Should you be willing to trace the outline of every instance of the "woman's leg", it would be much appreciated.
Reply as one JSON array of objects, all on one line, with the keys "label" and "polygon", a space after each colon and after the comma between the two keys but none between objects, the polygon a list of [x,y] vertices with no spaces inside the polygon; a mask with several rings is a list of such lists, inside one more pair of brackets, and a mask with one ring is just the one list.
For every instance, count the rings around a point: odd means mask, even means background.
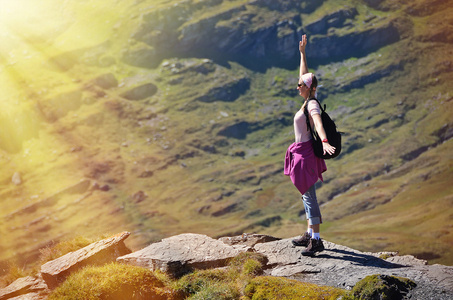
[{"label": "woman's leg", "polygon": [[311,221],[307,220],[307,228],[311,228],[312,232],[317,233],[321,232],[320,231],[320,224],[312,225],[310,225],[310,222]]},{"label": "woman's leg", "polygon": [[306,249],[302,251],[302,255],[307,256],[312,256],[316,253],[324,250],[324,246],[322,241],[319,235],[320,229],[320,223],[322,223],[322,217],[320,212],[319,205],[316,196],[315,184],[303,195],[304,206],[306,211],[307,221],[309,228],[312,228],[313,233],[309,244]]},{"label": "woman's leg", "polygon": [[322,223],[322,218],[319,206],[316,195],[315,184],[309,188],[309,189],[302,197],[304,205],[307,221],[307,226],[312,229],[314,233],[320,233],[320,228],[319,224]]}]

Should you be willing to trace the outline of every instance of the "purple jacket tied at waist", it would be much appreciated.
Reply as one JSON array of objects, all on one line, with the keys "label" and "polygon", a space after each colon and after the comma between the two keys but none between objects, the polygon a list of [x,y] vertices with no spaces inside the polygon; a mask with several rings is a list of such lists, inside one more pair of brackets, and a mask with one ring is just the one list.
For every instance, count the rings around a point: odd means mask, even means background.
[{"label": "purple jacket tied at waist", "polygon": [[326,171],[327,169],[324,159],[319,158],[315,156],[312,146],[312,140],[301,143],[294,143],[289,146],[286,152],[284,168],[284,175],[290,176],[291,180],[302,195],[314,184],[319,180],[323,181],[322,173]]}]

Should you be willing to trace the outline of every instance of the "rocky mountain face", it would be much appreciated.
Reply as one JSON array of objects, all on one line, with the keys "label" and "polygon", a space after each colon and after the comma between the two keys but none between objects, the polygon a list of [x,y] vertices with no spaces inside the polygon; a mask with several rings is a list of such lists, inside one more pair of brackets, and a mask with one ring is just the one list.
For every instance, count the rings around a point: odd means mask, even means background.
[{"label": "rocky mountain face", "polygon": [[[361,28],[357,28],[356,19],[359,14],[355,7],[338,5],[336,9],[308,22],[301,15],[309,15],[323,5],[324,1],[250,1],[227,8],[222,8],[227,5],[221,1],[204,1],[200,2],[182,1],[176,5],[156,10],[142,15],[142,23],[133,35],[133,44],[123,57],[126,62],[141,67],[155,65],[162,58],[191,56],[208,58],[221,61],[231,60],[244,63],[254,69],[271,66],[294,65],[298,58],[298,54],[295,48],[303,33],[313,36],[307,50],[311,54],[309,58],[327,61],[337,61],[349,57],[360,57],[400,40],[410,29],[410,20],[398,19],[390,15],[378,16],[371,14],[363,16]],[[336,30],[341,30],[345,33],[337,34]]]},{"label": "rocky mountain face", "polygon": [[[300,219],[304,214],[300,196],[282,172],[285,149],[293,142],[292,119],[302,102],[296,91],[299,59],[298,42],[302,33],[309,36],[307,50],[309,67],[320,79],[319,98],[345,135],[342,155],[329,162],[324,184],[316,186],[325,222],[322,234],[337,244],[344,244],[365,252],[396,251],[433,262],[452,263],[451,147],[453,134],[451,90],[452,70],[452,13],[448,1],[386,1],[204,0],[170,1],[117,1],[115,10],[109,1],[99,1],[88,8],[83,4],[56,3],[67,19],[54,36],[43,36],[38,46],[15,44],[15,53],[2,59],[2,74],[26,74],[15,86],[21,86],[4,99],[24,99],[10,114],[0,115],[1,124],[8,129],[0,133],[1,163],[2,168],[0,212],[0,274],[6,273],[9,259],[22,264],[36,260],[42,247],[74,234],[93,235],[125,228],[134,233],[130,243],[137,248],[176,234],[189,231],[216,237],[237,235],[243,232],[265,233],[283,238],[299,234],[304,228]],[[84,43],[68,43],[75,31]],[[435,240],[428,247],[424,244],[427,239]]]}]

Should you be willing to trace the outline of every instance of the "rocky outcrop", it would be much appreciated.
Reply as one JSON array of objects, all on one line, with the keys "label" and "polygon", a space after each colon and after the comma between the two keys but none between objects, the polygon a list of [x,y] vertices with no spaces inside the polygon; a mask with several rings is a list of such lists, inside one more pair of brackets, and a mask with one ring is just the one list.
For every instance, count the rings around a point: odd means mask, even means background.
[{"label": "rocky outcrop", "polygon": [[[302,33],[309,33],[312,37],[308,47],[316,50],[308,50],[312,58],[339,60],[347,56],[363,56],[379,48],[398,41],[402,35],[401,28],[394,23],[397,21],[374,15],[356,18],[359,13],[355,7],[347,7],[331,12],[306,25],[300,16],[314,11],[323,1],[278,1],[256,0],[244,5],[233,6],[228,9],[219,9],[218,13],[197,19],[198,10],[211,6],[220,5],[221,1],[205,1],[194,3],[184,1],[175,6],[143,14],[141,25],[132,36],[136,40],[125,51],[124,61],[133,65],[144,67],[154,66],[162,58],[181,55],[211,58],[215,60],[220,59],[236,60],[247,65],[257,63],[261,65],[266,62],[280,65],[296,59],[297,51],[293,51]],[[335,28],[340,28],[341,32],[336,33]],[[357,19],[364,19],[363,23]]]},{"label": "rocky outcrop", "polygon": [[282,0],[278,1],[272,0],[253,0],[248,3],[250,5],[255,5],[261,7],[266,7],[271,10],[285,12],[283,11],[293,10],[298,7],[302,13],[308,13],[314,11],[318,7],[325,1],[322,0],[318,1],[302,0]]},{"label": "rocky outcrop", "polygon": [[244,93],[248,90],[250,86],[250,82],[249,78],[241,78],[224,84],[223,86],[216,86],[212,88],[205,94],[195,99],[202,102],[209,102],[207,103],[218,101],[231,102],[237,99],[240,95]]},{"label": "rocky outcrop", "polygon": [[[242,251],[250,251],[257,252],[266,256],[268,261],[265,271],[265,275],[281,276],[322,285],[334,286],[346,289],[351,289],[364,278],[371,275],[380,274],[382,278],[396,276],[411,279],[417,286],[409,290],[406,286],[401,288],[401,294],[414,299],[450,299],[453,295],[453,266],[427,265],[426,261],[418,259],[410,255],[400,256],[393,252],[377,253],[361,252],[344,246],[324,241],[326,250],[313,257],[306,257],[301,255],[301,248],[292,246],[291,239],[280,239],[270,236],[251,234],[245,234],[235,237],[225,237],[215,240],[204,235],[182,234],[151,245],[137,252],[118,258],[119,261],[149,268],[153,270],[159,269],[168,273],[173,276],[177,276],[195,269],[203,269],[223,266],[227,258],[233,256]],[[394,288],[388,291],[396,292]]]},{"label": "rocky outcrop", "polygon": [[12,299],[17,300],[37,300],[46,299],[49,293],[60,284],[72,273],[88,265],[100,265],[113,262],[119,257],[132,252],[125,246],[124,241],[130,234],[129,232],[123,232],[116,235],[93,243],[76,251],[71,252],[56,259],[48,262],[42,265],[39,273],[35,276],[29,276],[18,279],[3,289],[0,289],[0,300]]},{"label": "rocky outcrop", "polygon": [[322,285],[327,285],[350,289],[367,276],[377,274],[407,278],[415,282],[417,286],[407,293],[414,299],[450,299],[453,295],[453,266],[427,265],[426,261],[418,259],[410,255],[400,256],[393,252],[376,253],[361,252],[344,246],[324,241],[326,250],[313,257],[306,257],[301,255],[301,248],[292,246],[291,239],[283,239],[276,241],[256,244],[253,248],[256,252],[263,254],[268,258],[268,265],[267,274],[275,276],[282,276]]},{"label": "rocky outcrop", "polygon": [[239,254],[240,251],[218,240],[213,239],[207,236],[198,234],[183,234],[164,239],[160,242],[152,244],[145,248],[136,252],[118,258],[117,261],[142,267],[148,268],[154,271],[158,269],[167,273],[174,277],[178,277],[197,269],[204,269],[225,266],[229,260]]},{"label": "rocky outcrop", "polygon": [[118,257],[132,252],[125,246],[124,241],[130,234],[129,232],[124,232],[114,236],[94,243],[74,252],[71,252],[63,256],[52,261],[48,262],[41,266],[41,275],[49,288],[54,288],[60,284],[72,273],[88,265],[101,265],[113,261]]},{"label": "rocky outcrop", "polygon": [[[190,59],[173,59],[164,61],[161,65],[161,75],[158,80],[165,81],[171,85],[178,85],[188,90],[187,94],[191,93],[192,87],[199,83],[201,86],[194,95],[192,103],[199,102],[210,103],[218,101],[227,102],[233,102],[250,89],[250,85],[251,79],[247,73],[243,71],[238,71],[215,64],[211,59]],[[173,96],[170,91],[169,97],[176,100],[180,98],[177,91]],[[188,107],[181,108],[181,110],[187,111]]]},{"label": "rocky outcrop", "polygon": [[[333,27],[338,28],[344,26],[348,19],[354,18],[358,13],[356,8],[344,8],[324,16],[318,20],[309,24],[305,26],[306,30],[311,34],[328,34],[328,29]],[[353,26],[350,23],[348,27]]]},{"label": "rocky outcrop", "polygon": [[245,233],[239,236],[225,237],[214,239],[205,235],[188,233],[167,238],[132,253],[125,254],[124,240],[130,235],[127,231],[115,236],[95,243],[45,264],[41,268],[41,273],[34,277],[20,278],[6,288],[0,290],[0,300],[11,299],[31,299],[36,300],[45,299],[51,290],[60,283],[71,273],[88,264],[99,265],[114,261],[166,272],[175,278],[198,269],[206,269],[224,267],[234,257],[243,252],[257,252],[266,257],[263,275],[284,277],[301,281],[353,290],[354,294],[363,295],[364,290],[371,295],[376,294],[390,296],[394,299],[430,299],[445,300],[453,298],[453,266],[429,265],[424,261],[409,255],[399,256],[394,252],[371,253],[359,251],[324,240],[325,250],[313,257],[301,256],[301,247],[294,247],[289,239],[281,239],[266,235]]},{"label": "rocky outcrop", "polygon": [[360,57],[376,50],[383,46],[396,42],[400,39],[401,34],[394,22],[389,22],[378,26],[374,26],[359,32],[353,32],[343,35],[321,35],[313,37],[307,47],[307,51],[311,52],[311,57],[318,59],[328,59],[334,61],[346,57]]}]

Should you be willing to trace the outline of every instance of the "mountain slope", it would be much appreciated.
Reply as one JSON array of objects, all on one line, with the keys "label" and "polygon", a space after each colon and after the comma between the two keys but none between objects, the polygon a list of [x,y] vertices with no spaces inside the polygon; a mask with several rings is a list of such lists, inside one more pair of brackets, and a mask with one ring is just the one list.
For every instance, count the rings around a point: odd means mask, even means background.
[{"label": "mountain slope", "polygon": [[302,102],[296,91],[298,59],[297,44],[302,33],[309,33],[308,59],[310,68],[321,80],[319,97],[345,134],[343,153],[339,158],[329,162],[324,184],[319,186],[318,197],[323,204],[324,223],[322,230],[326,239],[369,251],[396,250],[446,264],[452,264],[451,158],[452,108],[450,83],[452,79],[451,44],[453,40],[451,11],[448,1],[416,1],[408,4],[403,1],[220,1],[110,1],[58,3],[48,0],[43,4],[58,8],[58,18],[39,18],[42,27],[3,22],[5,41],[2,46],[0,75],[6,87],[1,94],[5,110],[0,116],[1,175],[0,260],[30,261],[39,254],[38,249],[54,241],[76,235],[94,235],[121,230],[135,231],[132,249],[180,232],[198,232],[213,236],[257,232],[287,237],[299,234],[304,227],[299,217],[304,209],[297,191],[283,174],[283,159],[287,146],[293,141],[292,118]]}]

